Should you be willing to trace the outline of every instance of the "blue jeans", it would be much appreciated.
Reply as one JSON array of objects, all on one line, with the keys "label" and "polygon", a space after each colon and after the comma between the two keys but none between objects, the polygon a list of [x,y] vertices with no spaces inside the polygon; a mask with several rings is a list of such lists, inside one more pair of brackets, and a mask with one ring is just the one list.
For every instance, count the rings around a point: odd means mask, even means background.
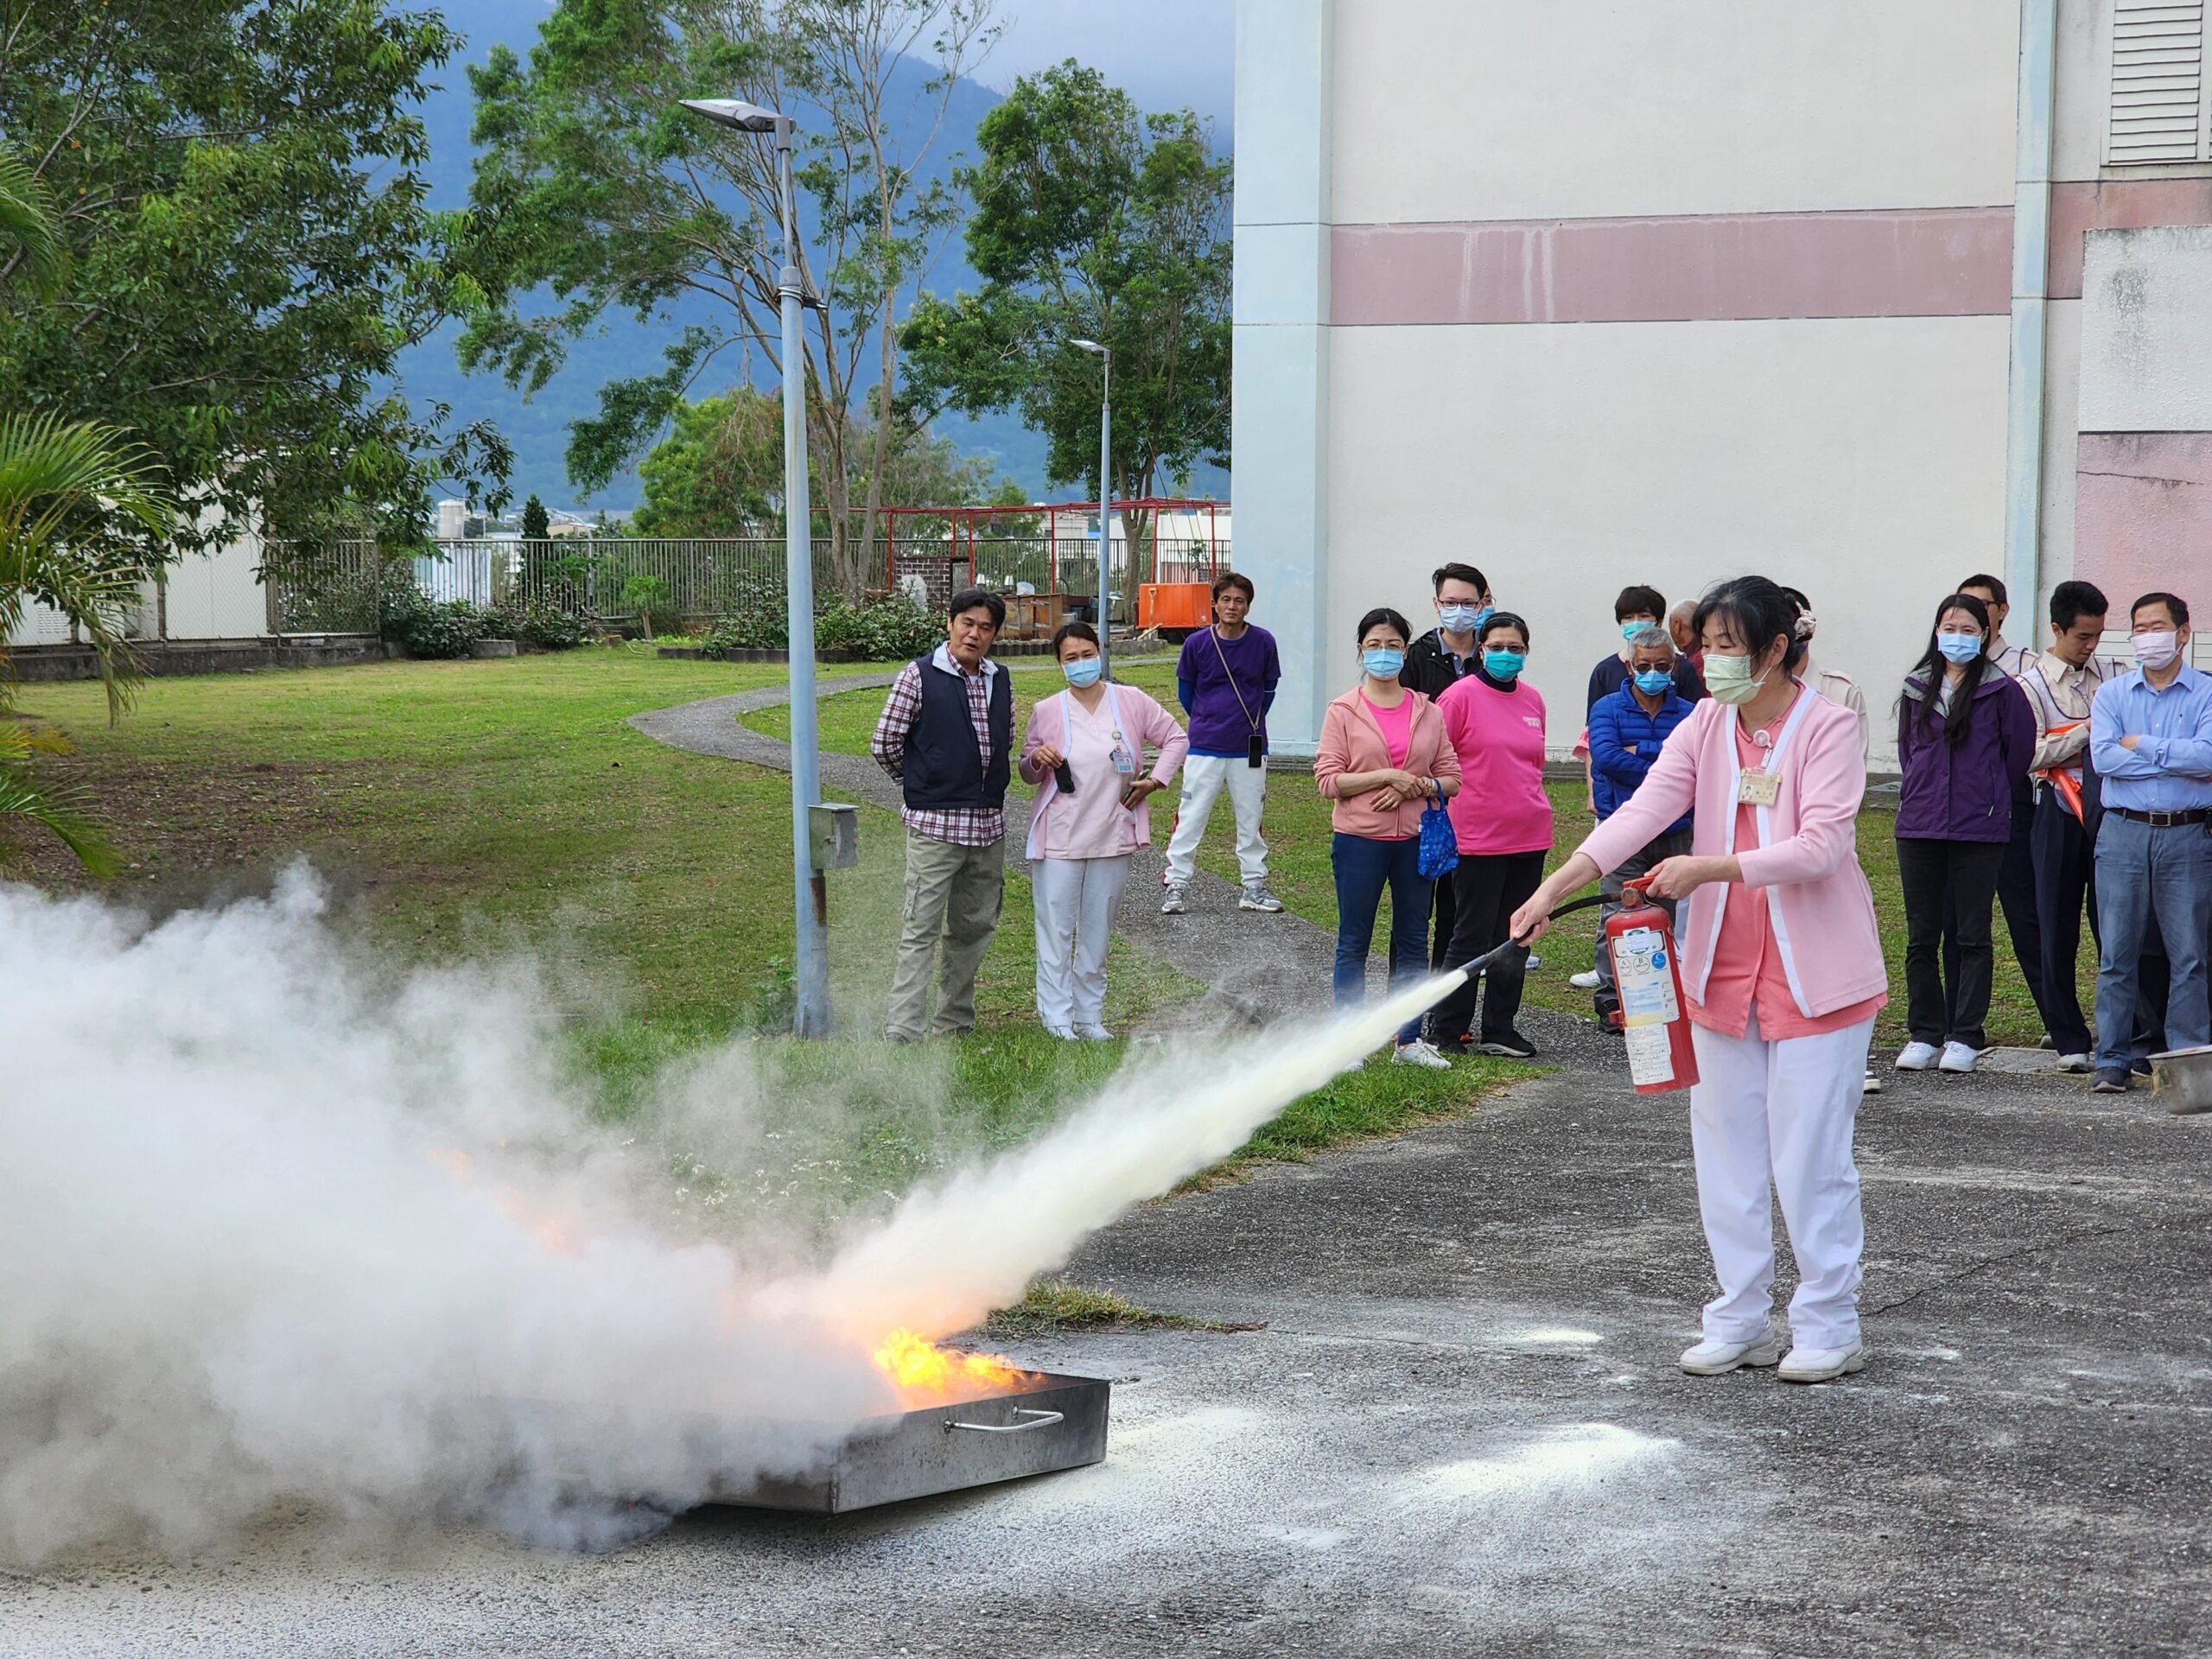
[{"label": "blue jeans", "polygon": [[[1418,872],[1419,838],[1394,841],[1370,839],[1338,832],[1333,835],[1332,854],[1339,921],[1332,981],[1334,1001],[1338,1007],[1356,1006],[1363,1001],[1368,957],[1382,893],[1388,886],[1392,901],[1389,983],[1393,991],[1425,976],[1428,969],[1427,934],[1433,883]],[[1420,1035],[1421,1019],[1418,1014],[1399,1029],[1397,1042],[1413,1042]]]},{"label": "blue jeans", "polygon": [[2163,939],[2171,969],[2164,1012],[2164,1041],[2173,1049],[2212,1044],[2212,964],[2207,964],[2208,932],[2212,932],[2212,835],[2202,823],[2157,827],[2126,818],[2108,806],[2102,815],[2094,855],[2101,951],[2095,1002],[2098,1044],[2094,1064],[2099,1071],[2124,1071],[2144,1052],[2138,1020],[2141,960],[2152,927]]}]

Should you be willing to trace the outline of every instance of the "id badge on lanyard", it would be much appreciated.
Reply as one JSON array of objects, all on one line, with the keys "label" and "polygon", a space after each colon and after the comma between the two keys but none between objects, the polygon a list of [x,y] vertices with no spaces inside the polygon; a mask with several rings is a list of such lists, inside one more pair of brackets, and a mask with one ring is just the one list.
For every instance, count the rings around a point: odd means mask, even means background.
[{"label": "id badge on lanyard", "polygon": [[1117,701],[1109,687],[1108,695],[1112,728],[1112,747],[1109,756],[1110,764],[1116,773],[1125,777],[1133,775],[1136,770],[1135,758],[1127,747],[1119,722]]},{"label": "id badge on lanyard", "polygon": [[1770,808],[1778,802],[1781,783],[1780,774],[1762,770],[1740,772],[1737,798],[1739,804]]}]

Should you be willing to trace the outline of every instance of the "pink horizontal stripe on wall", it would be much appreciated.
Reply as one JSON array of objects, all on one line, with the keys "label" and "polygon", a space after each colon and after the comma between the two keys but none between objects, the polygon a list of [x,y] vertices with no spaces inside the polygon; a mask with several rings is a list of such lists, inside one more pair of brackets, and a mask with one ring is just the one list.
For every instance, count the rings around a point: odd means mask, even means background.
[{"label": "pink horizontal stripe on wall", "polygon": [[2126,606],[2136,594],[2153,591],[2177,592],[2194,608],[2212,603],[2202,549],[2212,544],[2212,433],[2165,432],[2162,433],[2081,433],[2077,448],[2075,574],[2101,587],[2115,606]]},{"label": "pink horizontal stripe on wall", "polygon": [[2052,186],[2048,292],[2051,298],[2069,299],[2082,297],[2086,232],[2094,229],[2129,229],[2212,224],[2212,181],[2198,177],[2147,180],[2057,182]]},{"label": "pink horizontal stripe on wall", "polygon": [[1332,239],[1332,322],[1342,325],[1537,323],[2000,315],[2010,311],[2011,207],[1335,226]]}]

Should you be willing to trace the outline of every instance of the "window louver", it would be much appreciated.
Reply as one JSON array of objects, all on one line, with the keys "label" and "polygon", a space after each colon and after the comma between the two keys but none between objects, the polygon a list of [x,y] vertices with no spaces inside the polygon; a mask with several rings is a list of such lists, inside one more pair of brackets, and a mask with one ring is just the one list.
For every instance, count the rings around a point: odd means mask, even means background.
[{"label": "window louver", "polygon": [[2110,109],[2107,161],[2115,165],[2197,162],[2206,157],[2203,112],[2203,0],[2114,0]]}]

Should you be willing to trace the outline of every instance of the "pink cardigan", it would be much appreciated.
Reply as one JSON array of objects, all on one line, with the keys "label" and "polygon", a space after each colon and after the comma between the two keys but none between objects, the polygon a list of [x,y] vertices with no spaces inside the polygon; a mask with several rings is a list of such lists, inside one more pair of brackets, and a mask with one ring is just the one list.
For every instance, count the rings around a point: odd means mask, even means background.
[{"label": "pink cardigan", "polygon": [[[1404,840],[1418,835],[1423,802],[1407,800],[1388,812],[1373,804],[1373,791],[1347,798],[1338,795],[1337,780],[1340,774],[1382,770],[1391,766],[1386,741],[1358,687],[1332,701],[1325,713],[1313,767],[1320,795],[1333,801],[1332,826],[1339,833],[1377,840]],[[1405,769],[1421,777],[1460,779],[1461,766],[1436,705],[1426,695],[1407,689],[1412,707]]]},{"label": "pink cardigan", "polygon": [[1738,771],[1734,708],[1704,699],[1666,741],[1660,757],[1632,798],[1595,830],[1579,849],[1608,873],[1692,810],[1694,852],[1700,856],[1735,854],[1743,872],[1742,887],[1714,881],[1695,890],[1681,910],[1677,945],[1688,996],[1703,1002],[1725,907],[1734,894],[1764,889],[1792,999],[1808,1018],[1818,1017],[1885,992],[1888,982],[1871,890],[1855,855],[1856,817],[1864,799],[1865,773],[1857,718],[1851,711],[1804,690],[1785,719],[1777,743],[1780,792],[1773,807],[1758,809],[1761,845],[1734,847]]}]

